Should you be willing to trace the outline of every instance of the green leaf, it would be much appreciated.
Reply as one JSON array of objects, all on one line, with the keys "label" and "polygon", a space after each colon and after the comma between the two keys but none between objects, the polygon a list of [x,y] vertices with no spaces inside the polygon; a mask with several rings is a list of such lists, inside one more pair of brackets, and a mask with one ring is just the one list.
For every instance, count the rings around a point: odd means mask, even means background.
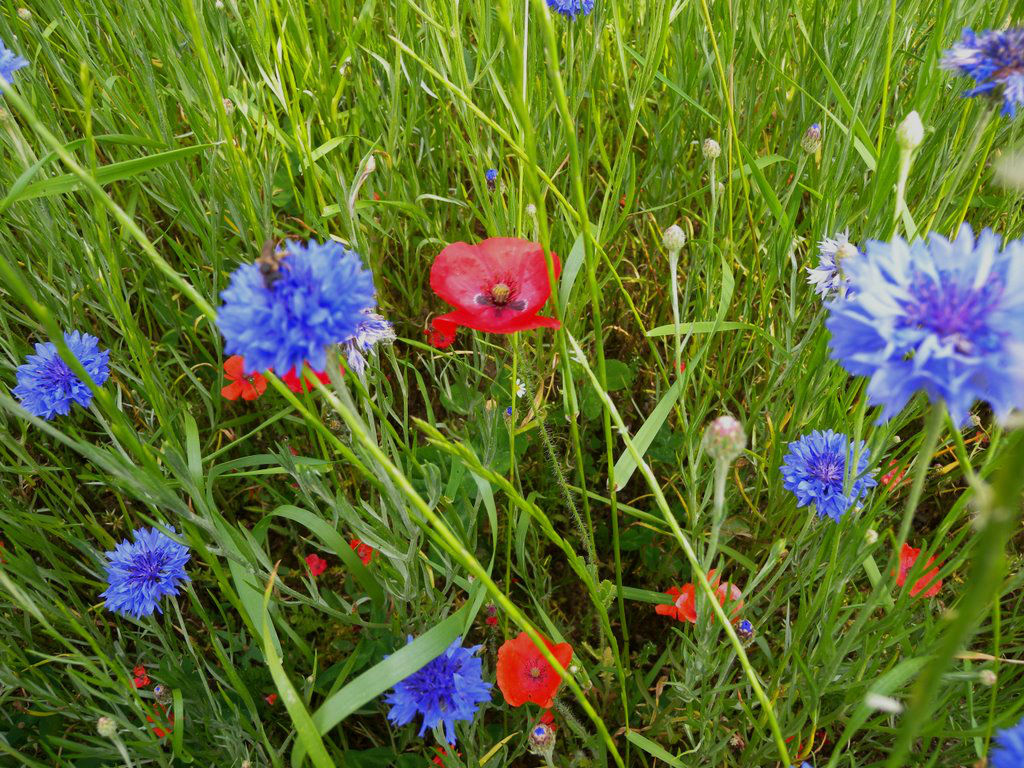
[{"label": "green leaf", "polygon": [[605,360],[606,382],[606,389],[610,392],[625,388],[631,385],[635,376],[635,370],[630,366],[622,361],[614,359]]},{"label": "green leaf", "polygon": [[626,739],[639,748],[656,758],[675,768],[688,768],[685,764],[662,747],[633,730],[626,730]]},{"label": "green leaf", "polygon": [[[682,378],[677,377],[675,381],[631,440],[640,455],[644,455],[665,422],[678,399],[682,390],[683,382]],[[616,490],[622,490],[638,466],[628,450],[624,448],[614,467],[614,475]]]},{"label": "green leaf", "polygon": [[583,234],[579,234],[576,239],[569,254],[564,263],[559,286],[559,302],[561,307],[566,307],[579,272],[583,264],[585,254]]}]

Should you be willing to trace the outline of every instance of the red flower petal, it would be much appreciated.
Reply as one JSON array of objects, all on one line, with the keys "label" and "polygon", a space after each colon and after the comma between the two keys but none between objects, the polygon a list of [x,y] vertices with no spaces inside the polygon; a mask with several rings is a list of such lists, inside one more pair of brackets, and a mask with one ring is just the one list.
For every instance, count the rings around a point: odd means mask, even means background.
[{"label": "red flower petal", "polygon": [[[453,243],[442,250],[432,265],[430,279],[431,287],[439,297],[455,307],[456,311],[442,318],[452,323],[486,332],[507,333],[541,327],[558,327],[558,320],[534,317],[550,297],[551,287],[544,251],[539,244],[515,238],[491,238],[474,245],[462,242]],[[555,280],[559,275],[561,266],[556,254],[550,253]],[[435,328],[442,330],[435,320]]]},{"label": "red flower petal", "polygon": [[369,565],[375,551],[373,548],[356,538],[350,541],[350,546],[357,554],[364,565]]},{"label": "red flower petal", "polygon": [[695,588],[692,583],[687,583],[681,588],[672,587],[664,593],[668,595],[675,601],[671,605],[659,604],[654,607],[657,614],[668,616],[682,622],[687,621],[691,623],[696,623]]},{"label": "red flower petal", "polygon": [[[296,393],[309,392],[312,388],[310,384],[303,375],[301,380],[294,366],[286,373],[280,377],[281,379],[291,391]],[[326,372],[318,371],[312,371],[323,385],[329,385],[329,377]]]},{"label": "red flower petal", "polygon": [[228,358],[224,361],[223,366],[225,373],[225,377],[230,380],[236,380],[241,379],[244,375],[244,358],[239,355],[235,355]]},{"label": "red flower petal", "polygon": [[313,577],[316,577],[322,574],[327,569],[328,565],[327,561],[321,558],[317,554],[313,553],[304,558]]},{"label": "red flower petal", "polygon": [[234,401],[243,395],[243,382],[239,380],[235,380],[221,389],[221,393],[224,398]]},{"label": "red flower petal", "polygon": [[273,706],[278,698],[278,693],[271,693],[263,697],[268,705]]},{"label": "red flower petal", "polygon": [[[498,650],[497,683],[507,703],[515,708],[529,701],[545,708],[551,708],[553,698],[561,684],[560,676],[525,632],[521,632],[517,637],[506,641]],[[568,669],[573,653],[569,643],[554,644],[542,635],[545,644],[563,668]]]},{"label": "red flower petal", "polygon": [[428,342],[437,349],[444,349],[452,345],[455,340],[457,325],[446,316],[440,316],[434,320],[428,328],[424,329],[424,333],[428,335]]},{"label": "red flower petal", "polygon": [[[913,598],[923,591],[925,597],[932,597],[939,593],[942,586],[942,580],[937,578],[940,569],[936,567],[926,571],[924,575],[915,582],[911,589],[910,593]],[[900,552],[899,572],[897,576],[897,584],[901,587],[905,585],[909,574],[922,550],[910,546],[904,543]],[[935,557],[929,557],[925,565],[926,569],[935,561]]]}]

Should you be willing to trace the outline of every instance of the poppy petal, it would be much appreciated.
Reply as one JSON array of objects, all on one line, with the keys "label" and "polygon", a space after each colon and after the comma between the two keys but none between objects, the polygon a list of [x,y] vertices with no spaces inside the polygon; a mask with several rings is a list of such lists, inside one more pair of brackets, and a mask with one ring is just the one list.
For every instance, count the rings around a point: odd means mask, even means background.
[{"label": "poppy petal", "polygon": [[460,308],[442,317],[458,325],[484,332],[505,334],[541,328],[559,329],[561,324],[557,319],[520,311],[507,310],[498,315],[491,312],[474,312]]},{"label": "poppy petal", "polygon": [[236,400],[241,397],[243,392],[244,380],[236,380],[221,388],[221,393],[223,397],[229,400]]},{"label": "poppy petal", "polygon": [[225,360],[223,366],[227,379],[236,380],[244,376],[243,372],[244,363],[242,355],[233,355]]}]

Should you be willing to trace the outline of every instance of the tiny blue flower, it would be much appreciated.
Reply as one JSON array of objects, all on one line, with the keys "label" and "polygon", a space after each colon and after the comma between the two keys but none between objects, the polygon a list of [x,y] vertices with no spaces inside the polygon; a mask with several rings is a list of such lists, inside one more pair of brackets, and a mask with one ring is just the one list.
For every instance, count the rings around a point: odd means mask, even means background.
[{"label": "tiny blue flower", "polygon": [[488,169],[485,173],[485,178],[488,184],[492,184],[497,181],[498,174],[498,170],[491,168],[493,169]]},{"label": "tiny blue flower", "polygon": [[[837,522],[850,507],[866,495],[869,489],[877,484],[876,480],[866,472],[871,458],[863,440],[857,445],[858,460],[856,474],[847,477],[847,460],[853,458],[854,449],[846,435],[829,430],[825,432],[817,430],[790,444],[781,469],[784,487],[796,495],[798,507],[814,504],[819,517],[828,517]],[[848,493],[844,490],[847,482],[851,485]]]},{"label": "tiny blue flower", "polygon": [[386,717],[397,726],[407,725],[418,714],[422,714],[422,723],[418,735],[422,737],[426,731],[443,724],[445,740],[448,744],[456,744],[455,721],[472,720],[481,703],[489,701],[491,684],[483,681],[481,660],[477,655],[481,645],[463,649],[460,636],[443,653],[397,684],[384,701],[392,706]]},{"label": "tiny blue flower", "polygon": [[989,754],[989,768],[1020,768],[1024,763],[1024,719],[1023,719],[1011,728],[999,731],[994,738],[995,746]]},{"label": "tiny blue flower", "polygon": [[746,640],[752,639],[755,633],[753,626],[750,621],[744,619],[737,624],[736,629],[737,634],[741,639]]},{"label": "tiny blue flower", "polygon": [[825,323],[831,333],[831,356],[853,375],[871,377],[867,390],[870,403],[883,406],[880,422],[899,412],[916,392],[924,392],[932,401],[944,400],[955,422],[965,424],[974,401],[985,400],[1001,420],[1013,409],[1024,405],[1024,240],[1000,244],[1000,237],[986,229],[977,239],[965,224],[953,242],[936,235],[909,245],[898,237],[890,243],[870,241],[863,255],[843,265],[850,286],[848,299],[827,304],[830,316]]},{"label": "tiny blue flower", "polygon": [[839,232],[834,238],[825,237],[819,243],[819,265],[815,268],[808,268],[808,283],[814,286],[814,292],[824,299],[835,298],[847,298],[848,285],[842,266],[843,261],[859,253],[857,247],[849,241],[848,232]]},{"label": "tiny blue flower", "polygon": [[377,343],[392,343],[396,338],[392,324],[380,315],[371,311],[365,311],[355,334],[345,342],[346,356],[349,368],[355,372],[358,376],[362,376],[366,367],[366,360],[365,355],[369,353]]},{"label": "tiny blue flower", "polygon": [[[38,418],[51,421],[55,415],[68,415],[72,402],[87,408],[91,403],[94,393],[71,369],[58,354],[56,345],[51,342],[35,344],[36,355],[28,355],[24,364],[18,367],[16,372],[17,384],[12,391],[24,408]],[[85,369],[96,386],[102,386],[109,377],[109,350],[99,350],[98,339],[90,334],[74,331],[65,334],[64,339],[69,349]]]},{"label": "tiny blue flower", "polygon": [[9,83],[13,81],[13,76],[14,72],[28,65],[28,61],[7,48],[3,41],[0,39],[0,79]]},{"label": "tiny blue flower", "polygon": [[547,0],[548,7],[570,19],[572,19],[581,14],[585,16],[590,14],[594,7],[594,0]]},{"label": "tiny blue flower", "polygon": [[229,287],[220,294],[224,302],[218,313],[217,324],[225,338],[225,353],[243,355],[246,375],[271,368],[283,375],[293,368],[298,372],[307,361],[312,369],[322,371],[327,367],[326,350],[329,345],[342,343],[355,337],[367,312],[375,306],[372,274],[363,268],[358,254],[331,240],[322,244],[312,241],[307,243],[289,242],[276,271],[268,275],[259,263],[241,265],[232,274]]},{"label": "tiny blue flower", "polygon": [[[113,551],[106,552],[108,589],[101,594],[108,610],[126,616],[130,615],[136,618],[161,611],[159,602],[164,596],[179,594],[179,584],[189,580],[183,569],[190,557],[189,548],[173,540],[158,529],[137,529],[133,535],[134,541],[123,540]],[[175,532],[174,528],[169,527],[170,532]]]},{"label": "tiny blue flower", "polygon": [[1005,30],[987,30],[979,34],[968,28],[963,31],[961,40],[946,52],[941,64],[944,69],[955,70],[974,79],[977,85],[963,94],[967,97],[987,95],[1003,100],[1002,113],[1014,118],[1018,107],[1024,105],[1024,27]]}]

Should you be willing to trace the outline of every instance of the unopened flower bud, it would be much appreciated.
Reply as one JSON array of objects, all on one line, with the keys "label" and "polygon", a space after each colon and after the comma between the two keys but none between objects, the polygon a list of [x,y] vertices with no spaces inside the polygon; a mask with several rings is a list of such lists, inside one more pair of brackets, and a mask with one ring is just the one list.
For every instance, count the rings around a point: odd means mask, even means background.
[{"label": "unopened flower bud", "polygon": [[24,21],[29,21],[32,17],[32,13],[29,9],[25,7],[20,7],[17,11],[18,16]]},{"label": "unopened flower bud", "polygon": [[988,668],[980,671],[978,676],[981,683],[987,686],[991,686],[995,684],[997,677],[996,673]]},{"label": "unopened flower bud", "polygon": [[900,714],[903,710],[903,705],[897,700],[891,697],[873,692],[869,692],[865,697],[864,703],[870,708],[877,711],[893,714]]},{"label": "unopened flower bud", "polygon": [[223,10],[225,6],[223,0],[216,0],[215,4],[215,8],[218,10]]},{"label": "unopened flower bud", "polygon": [[232,100],[228,98],[224,98],[222,101],[225,112],[229,115],[235,111],[235,106]]},{"label": "unopened flower bud", "polygon": [[717,461],[731,462],[742,453],[746,446],[746,436],[740,422],[731,416],[724,415],[717,418],[706,427],[703,439],[703,445],[706,452]]},{"label": "unopened flower bud", "polygon": [[718,142],[710,137],[704,140],[702,147],[702,152],[704,157],[709,160],[713,160],[717,158],[721,155],[721,148]]},{"label": "unopened flower bud", "polygon": [[527,203],[525,210],[528,216],[532,217],[536,217],[537,211],[536,206],[532,203]]},{"label": "unopened flower bud", "polygon": [[112,739],[117,735],[117,726],[114,720],[105,716],[101,716],[97,721],[96,727],[98,734],[105,738]]},{"label": "unopened flower bud", "polygon": [[877,542],[878,538],[878,532],[874,529],[868,529],[865,533],[864,537],[866,542],[869,546],[873,545]]},{"label": "unopened flower bud", "polygon": [[821,149],[821,139],[822,133],[820,123],[814,123],[806,131],[801,141],[802,148],[809,154],[815,154]]},{"label": "unopened flower bud", "polygon": [[678,253],[684,246],[686,242],[686,236],[683,230],[677,225],[673,224],[663,231],[663,246],[671,253]]},{"label": "unopened flower bud", "polygon": [[897,140],[901,149],[908,151],[914,150],[921,144],[924,134],[924,130],[922,122],[919,115],[916,111],[911,111],[897,128]]},{"label": "unopened flower bud", "polygon": [[555,731],[545,723],[539,723],[530,732],[528,739],[528,748],[531,753],[541,755],[549,760],[553,751],[556,739]]}]

